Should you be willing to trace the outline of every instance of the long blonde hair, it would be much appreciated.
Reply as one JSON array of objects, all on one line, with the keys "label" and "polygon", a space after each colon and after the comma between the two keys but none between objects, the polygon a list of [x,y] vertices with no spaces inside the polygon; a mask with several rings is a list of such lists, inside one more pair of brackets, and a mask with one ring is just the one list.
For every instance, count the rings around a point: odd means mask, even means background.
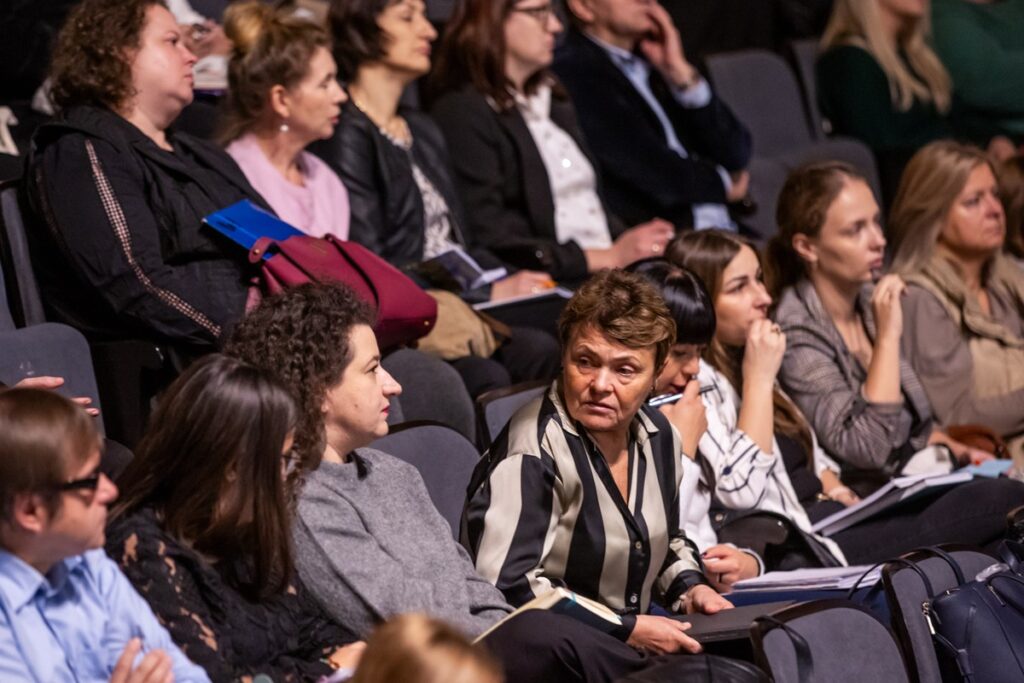
[{"label": "long blonde hair", "polygon": [[889,217],[888,229],[892,239],[894,253],[892,271],[902,275],[908,275],[919,271],[930,261],[950,211],[967,182],[972,171],[983,164],[988,164],[991,169],[991,163],[981,150],[973,146],[945,140],[930,143],[916,153],[905,168]]},{"label": "long blonde hair", "polygon": [[450,626],[421,614],[407,614],[396,617],[380,626],[372,634],[351,683],[503,683],[504,679],[500,666],[481,646],[474,646]]},{"label": "long blonde hair", "polygon": [[[930,21],[927,14],[915,23],[912,29],[903,33],[896,43],[890,40],[884,29],[877,0],[835,0],[835,4],[821,41],[822,52],[837,45],[854,45],[864,48],[876,59],[888,79],[892,104],[901,111],[909,110],[915,99],[934,103],[939,112],[948,113],[951,104],[952,84],[949,74],[927,41],[930,31]],[[900,57],[900,48],[905,53],[909,68]]]}]

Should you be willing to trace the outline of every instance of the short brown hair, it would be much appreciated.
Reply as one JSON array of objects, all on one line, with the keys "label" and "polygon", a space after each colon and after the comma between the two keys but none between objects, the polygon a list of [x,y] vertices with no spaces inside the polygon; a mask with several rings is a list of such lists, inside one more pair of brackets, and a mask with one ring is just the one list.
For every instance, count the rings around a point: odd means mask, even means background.
[{"label": "short brown hair", "polygon": [[676,337],[676,325],[673,317],[657,289],[643,276],[619,270],[605,270],[594,275],[578,288],[563,310],[558,322],[558,333],[563,350],[567,348],[574,335],[586,327],[591,327],[615,342],[632,349],[655,347],[655,369],[661,368]]},{"label": "short brown hair", "polygon": [[60,497],[55,487],[63,483],[74,469],[80,466],[93,450],[100,448],[100,438],[90,416],[81,408],[68,399],[53,392],[40,389],[16,388],[0,392],[0,522],[10,523],[14,499],[18,494],[37,493],[45,495],[51,514],[59,509]]},{"label": "short brown hair", "polygon": [[407,614],[396,617],[377,628],[369,639],[366,650],[351,683],[392,683],[398,681],[421,683],[502,683],[504,677],[498,663],[480,646],[474,646],[462,635],[449,625],[421,614]]},{"label": "short brown hair", "polygon": [[228,72],[229,86],[224,105],[225,118],[219,138],[225,144],[243,135],[265,116],[270,107],[269,93],[276,84],[291,89],[308,75],[311,61],[318,48],[330,49],[330,40],[324,28],[289,11],[274,8],[258,0],[249,0],[230,5],[225,12],[224,23],[225,33],[234,45]]},{"label": "short brown hair", "polygon": [[77,104],[117,108],[134,96],[129,51],[139,48],[148,10],[152,5],[166,7],[164,0],[84,0],[72,10],[58,35],[51,65],[52,99],[59,109],[66,109]]},{"label": "short brown hair", "polygon": [[765,262],[766,275],[774,298],[784,289],[793,285],[805,275],[805,267],[803,261],[792,246],[794,236],[801,233],[811,238],[818,236],[826,220],[828,210],[839,195],[849,180],[858,180],[866,183],[865,178],[852,165],[838,161],[827,161],[808,164],[796,169],[788,176],[778,198],[776,217],[778,232],[768,244]]},{"label": "short brown hair", "polygon": [[[430,96],[435,97],[468,83],[477,91],[493,100],[501,110],[511,109],[515,103],[511,90],[513,85],[505,73],[506,47],[504,33],[504,23],[519,0],[464,0],[459,5],[445,32],[430,81]],[[528,95],[547,77],[548,71],[544,69],[532,76],[523,86]]]}]

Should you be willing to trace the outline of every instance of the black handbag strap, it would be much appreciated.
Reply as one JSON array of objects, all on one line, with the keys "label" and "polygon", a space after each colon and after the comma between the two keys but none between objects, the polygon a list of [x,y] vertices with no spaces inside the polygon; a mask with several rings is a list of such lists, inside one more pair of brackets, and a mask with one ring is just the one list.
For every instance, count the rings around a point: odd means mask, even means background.
[{"label": "black handbag strap", "polygon": [[809,683],[813,669],[813,659],[809,645],[806,640],[801,634],[784,622],[771,615],[763,615],[756,618],[755,622],[767,623],[785,632],[790,639],[794,648],[799,683]]},{"label": "black handbag strap", "polygon": [[1019,575],[1024,575],[1024,544],[1007,539],[1000,544],[998,550],[999,559],[1009,566],[1012,571]]},{"label": "black handbag strap", "polygon": [[958,585],[963,585],[966,581],[963,571],[956,559],[946,551],[936,546],[929,546],[921,550],[941,559],[947,563],[953,572]]}]

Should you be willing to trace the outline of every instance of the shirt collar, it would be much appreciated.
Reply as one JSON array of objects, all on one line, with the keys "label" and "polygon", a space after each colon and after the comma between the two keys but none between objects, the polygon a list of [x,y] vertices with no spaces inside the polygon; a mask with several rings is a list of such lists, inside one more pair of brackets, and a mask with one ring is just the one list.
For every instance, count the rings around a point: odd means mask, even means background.
[{"label": "shirt collar", "polygon": [[67,579],[84,561],[81,555],[67,558],[53,566],[46,577],[42,574],[18,557],[6,551],[0,550],[0,594],[4,595],[13,609],[17,611],[29,604],[38,593],[43,592],[48,596],[60,591]]},{"label": "shirt collar", "polygon": [[552,92],[549,84],[543,83],[537,87],[535,92],[528,96],[516,91],[513,94],[516,105],[525,120],[536,122],[550,120],[551,99]]},{"label": "shirt collar", "polygon": [[585,31],[584,35],[596,45],[609,55],[613,62],[621,69],[628,69],[647,68],[647,62],[640,56],[633,52],[607,42]]}]

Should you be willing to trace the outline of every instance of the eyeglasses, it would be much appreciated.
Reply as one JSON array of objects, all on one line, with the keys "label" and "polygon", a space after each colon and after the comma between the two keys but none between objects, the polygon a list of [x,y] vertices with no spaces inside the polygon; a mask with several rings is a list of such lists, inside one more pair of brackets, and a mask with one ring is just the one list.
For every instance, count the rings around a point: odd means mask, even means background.
[{"label": "eyeglasses", "polygon": [[55,486],[56,490],[61,492],[83,490],[94,491],[98,488],[102,475],[99,471],[88,476],[63,483]]},{"label": "eyeglasses", "polygon": [[526,14],[538,21],[542,25],[546,26],[554,12],[554,6],[550,3],[545,5],[534,7],[513,7],[511,11]]}]

